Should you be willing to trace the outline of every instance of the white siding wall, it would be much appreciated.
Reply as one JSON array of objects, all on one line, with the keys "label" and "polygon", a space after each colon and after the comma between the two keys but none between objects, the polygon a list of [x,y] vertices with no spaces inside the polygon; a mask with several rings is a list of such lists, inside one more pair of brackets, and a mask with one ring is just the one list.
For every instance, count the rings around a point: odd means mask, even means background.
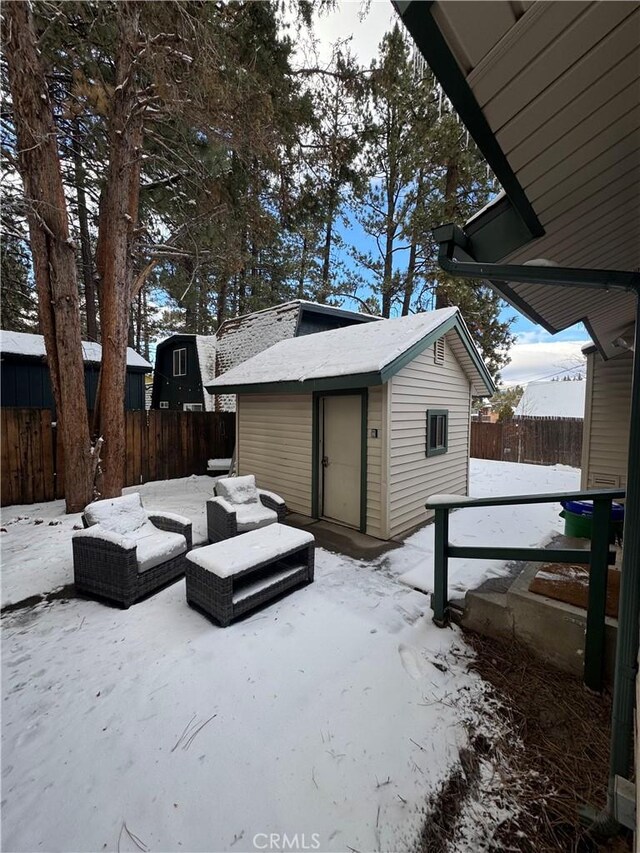
[{"label": "white siding wall", "polygon": [[587,362],[588,380],[583,447],[582,488],[608,487],[626,487],[633,356],[629,352],[606,361],[597,353],[589,354]]},{"label": "white siding wall", "polygon": [[[395,537],[426,521],[429,516],[423,507],[427,497],[435,493],[468,494],[468,456],[470,421],[470,383],[447,341],[444,364],[435,365],[433,347],[429,348],[393,377],[390,383],[391,399],[389,465],[389,532],[391,537]],[[425,454],[426,428],[426,409],[447,409],[449,413],[447,453],[427,458]]]},{"label": "white siding wall", "polygon": [[311,516],[312,424],[312,395],[238,395],[237,424],[238,474],[255,474],[257,485],[261,488],[276,492],[285,500],[289,510]]},{"label": "white siding wall", "polygon": [[[370,387],[368,394],[367,451],[367,533],[378,538],[386,538],[386,515],[384,501],[386,494],[386,488],[383,495],[382,480],[386,481],[386,455],[383,451],[383,445],[386,440],[386,420],[385,413],[387,385]],[[371,438],[371,429],[378,429],[378,438]]]}]

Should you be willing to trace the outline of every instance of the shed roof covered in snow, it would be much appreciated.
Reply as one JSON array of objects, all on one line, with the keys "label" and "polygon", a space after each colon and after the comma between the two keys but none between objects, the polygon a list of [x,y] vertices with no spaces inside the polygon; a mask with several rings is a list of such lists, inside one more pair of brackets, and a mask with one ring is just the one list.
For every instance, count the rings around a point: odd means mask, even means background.
[{"label": "shed roof covered in snow", "polygon": [[[0,330],[0,354],[5,355],[20,356],[32,359],[40,359],[47,358],[43,335],[16,332]],[[101,363],[102,353],[102,348],[100,344],[94,342],[82,341],[84,363]],[[136,371],[148,372],[152,370],[152,365],[131,348],[127,348],[127,367]]]},{"label": "shed roof covered in snow", "polygon": [[493,382],[474,344],[458,309],[454,307],[371,323],[365,323],[325,332],[284,340],[223,374],[206,387],[214,393],[257,393],[277,390],[289,392],[371,386],[383,383],[443,335],[450,333],[448,338],[456,356],[469,376],[474,394],[493,394]]},{"label": "shed roof covered in snow", "polygon": [[523,395],[514,412],[514,417],[535,417],[584,419],[586,381],[575,381],[548,381],[530,382],[526,387]]}]

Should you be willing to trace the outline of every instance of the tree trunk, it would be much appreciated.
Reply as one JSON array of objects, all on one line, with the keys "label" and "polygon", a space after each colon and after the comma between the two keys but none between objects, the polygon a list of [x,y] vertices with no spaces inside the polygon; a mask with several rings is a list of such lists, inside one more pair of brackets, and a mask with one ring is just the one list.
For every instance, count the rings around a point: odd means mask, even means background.
[{"label": "tree trunk", "polygon": [[103,355],[101,373],[100,430],[104,441],[103,464],[104,474],[102,486],[104,497],[120,496],[124,482],[125,468],[125,409],[126,355],[130,305],[132,298],[133,276],[130,251],[137,221],[142,137],[142,113],[137,102],[136,79],[134,63],[137,48],[140,10],[136,2],[128,2],[117,5],[118,48],[115,70],[115,83],[109,129],[109,163],[100,221],[100,275],[102,291],[101,320]]},{"label": "tree trunk", "polygon": [[[455,222],[457,210],[457,196],[459,177],[458,162],[454,159],[448,159],[445,176],[444,207],[445,221],[450,222]],[[435,291],[435,309],[450,307],[450,299],[444,282],[439,279]]]},{"label": "tree trunk", "polygon": [[321,287],[318,296],[318,301],[322,303],[326,301],[330,294],[331,290],[329,283],[331,252],[333,233],[334,207],[331,201],[325,228],[325,237],[323,249],[323,262],[321,280]]},{"label": "tree trunk", "polygon": [[226,317],[226,302],[228,286],[228,279],[223,277],[218,288],[217,313],[217,327],[218,329]]},{"label": "tree trunk", "polygon": [[85,173],[80,142],[80,132],[79,121],[76,117],[73,122],[73,140],[74,176],[78,210],[78,219],[80,232],[82,276],[84,288],[87,336],[89,341],[98,341],[96,302],[95,286],[92,265],[92,255],[84,181]]},{"label": "tree trunk", "polygon": [[297,295],[298,299],[304,299],[305,295],[305,281],[307,269],[307,262],[308,242],[306,234],[304,235],[303,240],[298,281]]},{"label": "tree trunk", "polygon": [[402,310],[402,316],[407,316],[409,313],[414,286],[416,264],[417,252],[417,237],[414,233],[412,239],[407,270],[406,274]]},{"label": "tree trunk", "polygon": [[28,3],[20,1],[4,4],[6,56],[19,155],[19,166],[29,206],[28,217],[30,240],[39,306],[40,327],[43,334],[57,413],[58,430],[63,444],[67,474],[65,499],[67,512],[81,511],[92,498],[95,467],[89,432],[84,384],[84,366],[81,342],[81,326],[75,250],[69,234],[68,214],[63,188],[53,112],[37,47],[33,22]]}]

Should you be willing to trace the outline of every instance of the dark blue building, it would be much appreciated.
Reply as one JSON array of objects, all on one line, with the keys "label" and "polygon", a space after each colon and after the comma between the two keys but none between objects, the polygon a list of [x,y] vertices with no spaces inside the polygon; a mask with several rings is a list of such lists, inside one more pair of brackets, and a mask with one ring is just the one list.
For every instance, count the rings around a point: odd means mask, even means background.
[{"label": "dark blue building", "polygon": [[[0,373],[1,405],[5,407],[36,408],[54,408],[53,395],[45,351],[44,340],[41,335],[0,331]],[[151,372],[153,366],[129,347],[127,351],[127,366],[125,407],[128,411],[145,409],[145,374]],[[83,341],[83,349],[85,365],[85,389],[89,410],[94,405],[102,353],[100,344]]]}]

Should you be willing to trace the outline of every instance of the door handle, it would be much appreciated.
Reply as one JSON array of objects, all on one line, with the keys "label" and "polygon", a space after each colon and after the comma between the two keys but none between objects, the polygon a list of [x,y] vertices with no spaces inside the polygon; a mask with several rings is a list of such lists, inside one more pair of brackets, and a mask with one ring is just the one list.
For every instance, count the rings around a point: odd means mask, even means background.
[{"label": "door handle", "polygon": [[327,456],[324,456],[321,463],[323,467],[327,468],[329,464],[329,460]]}]

